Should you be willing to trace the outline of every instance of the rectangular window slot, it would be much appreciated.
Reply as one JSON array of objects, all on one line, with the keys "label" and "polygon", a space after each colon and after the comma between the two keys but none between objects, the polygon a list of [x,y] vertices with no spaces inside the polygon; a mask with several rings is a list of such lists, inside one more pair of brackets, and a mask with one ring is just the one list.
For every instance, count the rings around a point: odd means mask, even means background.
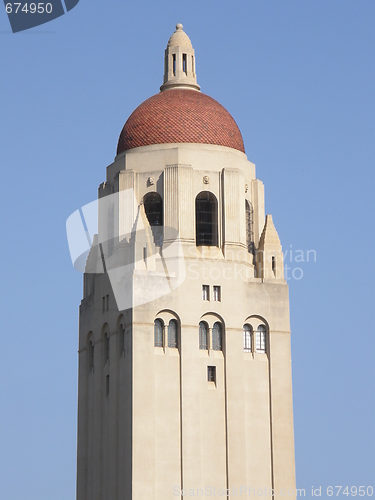
[{"label": "rectangular window slot", "polygon": [[208,382],[212,382],[216,384],[216,366],[208,366],[207,374],[207,378]]},{"label": "rectangular window slot", "polygon": [[205,301],[209,301],[209,285],[202,285],[202,300]]},{"label": "rectangular window slot", "polygon": [[176,54],[174,54],[172,55],[173,59],[173,76],[176,76]]},{"label": "rectangular window slot", "polygon": [[272,270],[274,274],[275,276],[276,274],[276,267],[275,256],[272,256]]},{"label": "rectangular window slot", "polygon": [[187,76],[187,54],[183,54],[183,71]]},{"label": "rectangular window slot", "polygon": [[221,286],[213,286],[213,300],[216,301],[221,301]]}]

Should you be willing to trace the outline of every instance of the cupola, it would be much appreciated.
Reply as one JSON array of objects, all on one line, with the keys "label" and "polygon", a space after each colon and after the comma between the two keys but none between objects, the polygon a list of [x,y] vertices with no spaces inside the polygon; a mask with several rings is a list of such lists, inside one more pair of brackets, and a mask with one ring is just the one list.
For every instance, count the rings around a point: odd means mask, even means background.
[{"label": "cupola", "polygon": [[197,83],[195,69],[195,53],[188,35],[184,32],[182,24],[176,24],[176,30],[169,39],[165,52],[164,75],[163,84],[160,88],[161,91],[177,87],[188,88],[197,90],[201,90]]}]

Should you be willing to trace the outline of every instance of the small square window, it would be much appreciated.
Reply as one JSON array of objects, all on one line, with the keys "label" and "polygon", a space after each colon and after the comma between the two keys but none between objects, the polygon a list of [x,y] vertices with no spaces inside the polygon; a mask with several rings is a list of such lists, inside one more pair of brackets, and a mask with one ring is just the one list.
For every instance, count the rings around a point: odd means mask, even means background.
[{"label": "small square window", "polygon": [[209,301],[209,285],[202,285],[202,300],[205,301]]},{"label": "small square window", "polygon": [[208,382],[212,382],[216,383],[216,366],[208,366],[207,377]]},{"label": "small square window", "polygon": [[221,287],[219,286],[213,286],[213,300],[216,301],[221,301]]}]

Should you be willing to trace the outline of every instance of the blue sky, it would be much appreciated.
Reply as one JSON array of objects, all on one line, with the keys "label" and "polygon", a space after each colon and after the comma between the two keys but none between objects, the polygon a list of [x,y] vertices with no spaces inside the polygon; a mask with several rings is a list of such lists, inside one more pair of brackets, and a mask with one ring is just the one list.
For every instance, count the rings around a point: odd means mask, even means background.
[{"label": "blue sky", "polygon": [[[12,34],[5,11],[0,12],[0,154],[2,178],[1,215],[2,246],[1,250],[0,447],[1,497],[7,500],[64,500],[75,498],[78,306],[82,295],[82,276],[71,267],[64,222],[73,211],[96,198],[98,185],[105,179],[105,167],[113,161],[120,129],[133,109],[158,90],[162,82],[164,48],[177,22],[183,23],[196,51],[198,81],[203,92],[215,98],[231,112],[242,132],[248,159],[256,163],[257,175],[265,184],[267,214],[271,212],[291,269],[300,268],[290,288],[297,485],[311,495],[311,486],[325,488],[330,485],[375,485],[374,289],[374,103],[375,4],[371,1],[321,0],[173,1],[139,2],[81,0],[75,9],[55,21],[24,33]],[[316,262],[290,262],[290,250],[316,250]]]}]

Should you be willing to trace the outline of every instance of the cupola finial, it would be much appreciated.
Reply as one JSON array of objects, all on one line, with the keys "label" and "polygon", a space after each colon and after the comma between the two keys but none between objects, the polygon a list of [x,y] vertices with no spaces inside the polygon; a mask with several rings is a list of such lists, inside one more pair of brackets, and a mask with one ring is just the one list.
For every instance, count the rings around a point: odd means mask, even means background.
[{"label": "cupola finial", "polygon": [[160,88],[161,91],[177,87],[192,88],[190,89],[201,90],[197,83],[195,69],[195,54],[190,40],[186,33],[183,30],[183,25],[179,22],[176,26],[176,30],[169,39],[165,53],[164,75],[163,84]]}]

